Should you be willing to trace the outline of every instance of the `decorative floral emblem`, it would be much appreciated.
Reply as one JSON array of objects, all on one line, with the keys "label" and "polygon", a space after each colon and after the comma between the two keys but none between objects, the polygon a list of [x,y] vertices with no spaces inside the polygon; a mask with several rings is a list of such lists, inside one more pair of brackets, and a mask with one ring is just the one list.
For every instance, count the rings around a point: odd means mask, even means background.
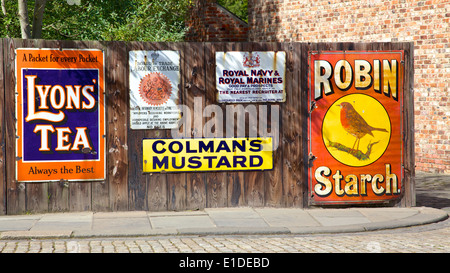
[{"label": "decorative floral emblem", "polygon": [[161,105],[167,102],[170,98],[172,89],[170,80],[163,74],[157,72],[153,72],[148,74],[142,78],[139,87],[139,92],[141,97],[144,101],[150,105]]}]

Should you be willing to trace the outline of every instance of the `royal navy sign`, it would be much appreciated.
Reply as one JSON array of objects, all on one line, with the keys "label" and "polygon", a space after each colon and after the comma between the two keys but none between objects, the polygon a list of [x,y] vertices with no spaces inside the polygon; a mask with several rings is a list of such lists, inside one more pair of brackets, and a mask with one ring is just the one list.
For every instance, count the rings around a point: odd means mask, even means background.
[{"label": "royal navy sign", "polygon": [[308,120],[309,180],[309,188],[310,204],[345,204],[382,202],[399,198],[401,194],[403,174],[403,117],[403,51],[375,51],[361,52],[357,51],[331,52],[309,52],[309,103],[310,115]]},{"label": "royal navy sign", "polygon": [[219,103],[233,103],[256,102],[284,102],[286,98],[285,89],[285,73],[286,55],[284,51],[261,51],[245,52],[233,51],[231,52],[216,52],[216,79],[217,97]]},{"label": "royal navy sign", "polygon": [[16,107],[17,129],[16,146],[16,181],[67,181],[100,180],[105,179],[105,136],[104,69],[104,56],[102,51],[94,49],[84,50],[34,49],[16,49]]}]

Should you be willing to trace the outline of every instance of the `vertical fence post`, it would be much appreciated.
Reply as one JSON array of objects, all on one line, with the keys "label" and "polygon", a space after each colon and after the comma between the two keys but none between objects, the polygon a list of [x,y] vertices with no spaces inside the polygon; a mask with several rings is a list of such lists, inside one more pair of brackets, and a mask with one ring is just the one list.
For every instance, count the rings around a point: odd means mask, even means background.
[{"label": "vertical fence post", "polygon": [[5,167],[5,122],[5,113],[4,109],[5,105],[5,89],[4,66],[5,65],[4,58],[4,45],[7,39],[3,37],[0,41],[0,215],[6,214],[6,190]]}]

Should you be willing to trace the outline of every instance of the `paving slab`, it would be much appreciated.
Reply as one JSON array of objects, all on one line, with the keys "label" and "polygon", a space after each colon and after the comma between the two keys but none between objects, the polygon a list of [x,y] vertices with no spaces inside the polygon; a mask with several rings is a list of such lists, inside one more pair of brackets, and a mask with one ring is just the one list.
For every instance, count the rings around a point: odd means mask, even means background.
[{"label": "paving slab", "polygon": [[274,227],[287,227],[304,226],[308,227],[315,226],[320,226],[320,223],[316,220],[309,214],[308,210],[303,210],[287,208],[288,209],[280,208],[259,208],[255,210],[264,220],[269,226]]},{"label": "paving slab", "polygon": [[79,222],[75,221],[38,221],[28,230],[33,231],[49,231],[68,230],[87,229],[91,229],[91,227],[92,223],[90,222],[83,221]]},{"label": "paving slab", "polygon": [[127,218],[142,218],[147,217],[147,212],[145,211],[122,211],[118,212],[96,212],[93,214],[93,218],[96,219],[115,219],[124,217]]},{"label": "paving slab", "polygon": [[215,223],[217,227],[255,227],[253,228],[269,227],[269,225],[262,219],[253,219],[233,218],[230,218],[226,219],[214,219],[214,223]]},{"label": "paving slab", "polygon": [[93,212],[81,212],[79,213],[58,213],[44,214],[30,229],[30,231],[52,231],[65,230],[86,229],[90,229],[92,225]]},{"label": "paving slab", "polygon": [[0,239],[34,239],[55,238],[70,238],[72,234],[72,230],[58,230],[36,231],[31,231],[27,230],[29,231],[14,231],[2,232],[0,236]]},{"label": "paving slab", "polygon": [[208,213],[204,210],[187,210],[185,211],[165,211],[151,212],[147,212],[147,215],[150,217],[156,217],[161,216],[159,217],[170,216],[184,216],[203,215],[208,215]]},{"label": "paving slab", "polygon": [[255,227],[253,228],[269,227],[269,226],[254,209],[245,207],[243,208],[237,208],[221,209],[219,208],[205,209],[209,216],[217,227]]},{"label": "paving slab", "polygon": [[204,210],[211,218],[216,219],[234,219],[238,218],[243,219],[259,219],[260,215],[252,208],[246,207],[239,207],[237,208],[225,208],[227,209],[219,208],[205,208]]},{"label": "paving slab", "polygon": [[351,209],[317,209],[313,210],[308,210],[309,214],[315,219],[323,226],[336,226],[353,225],[358,224],[371,223],[371,221],[359,211]]},{"label": "paving slab", "polygon": [[29,215],[1,215],[0,218],[0,223],[5,222],[3,221],[8,221],[15,220],[13,221],[20,220],[39,220],[46,214],[33,214]]},{"label": "paving slab", "polygon": [[1,220],[0,225],[0,231],[21,231],[28,230],[33,227],[38,220],[33,219],[25,220],[18,220],[10,219],[8,220]]},{"label": "paving slab", "polygon": [[365,209],[357,209],[359,212],[372,222],[380,222],[396,220],[397,219],[401,219],[413,216],[421,212],[415,209],[393,208],[373,208],[369,210]]},{"label": "paving slab", "polygon": [[253,227],[258,228],[265,227],[269,227],[269,226],[254,209],[245,207],[241,208],[234,208],[222,209],[218,208],[206,209],[205,210],[208,214],[217,227]]},{"label": "paving slab", "polygon": [[148,217],[144,216],[145,217],[119,217],[113,218],[107,217],[109,218],[96,218],[93,220],[92,229],[94,231],[100,231],[104,232],[108,231],[115,232],[121,231],[125,232],[128,230],[150,230],[151,226]]},{"label": "paving slab", "polygon": [[83,221],[91,221],[94,214],[93,212],[73,212],[69,213],[55,213],[43,214],[41,218],[40,217],[40,221],[72,221],[76,222]]},{"label": "paving slab", "polygon": [[211,219],[206,215],[190,215],[188,216],[181,215],[177,216],[170,216],[160,217],[162,216],[154,217],[149,217],[152,229],[169,229],[173,228],[177,229],[182,228],[214,228],[215,226]]}]

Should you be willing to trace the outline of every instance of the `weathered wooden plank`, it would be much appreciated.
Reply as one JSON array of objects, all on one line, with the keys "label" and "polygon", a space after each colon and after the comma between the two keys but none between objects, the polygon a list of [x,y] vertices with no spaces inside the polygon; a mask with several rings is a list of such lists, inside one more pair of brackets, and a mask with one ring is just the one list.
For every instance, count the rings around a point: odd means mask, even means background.
[{"label": "weathered wooden plank", "polygon": [[[187,195],[186,173],[168,173],[167,176],[168,198],[168,210],[185,210],[187,205],[186,201]],[[178,50],[180,54],[180,67],[185,67],[186,56],[184,50],[186,43],[159,43],[160,49],[174,50]],[[185,88],[183,85],[184,81],[184,77],[183,73],[180,73],[180,78],[179,91],[180,93],[178,105],[185,104],[184,97],[185,92]],[[172,138],[170,130],[167,130],[166,135],[167,138]],[[190,128],[183,128],[185,133]]]},{"label": "weathered wooden plank", "polygon": [[[147,175],[147,197],[148,195],[147,206],[149,211],[164,211],[168,210],[168,198],[167,179],[167,175],[164,173],[151,173]],[[153,138],[165,138],[165,130],[152,130],[146,137]]]},{"label": "weathered wooden plank", "polygon": [[126,49],[126,44],[119,42],[109,42],[107,47],[105,56],[106,76],[106,114],[107,112],[106,126],[107,182],[95,185],[95,190],[105,194],[100,195],[109,202],[99,204],[93,199],[93,206],[101,210],[107,210],[120,211],[128,209],[128,136],[127,132],[128,122],[128,91],[127,75],[128,53]]},{"label": "weathered wooden plank", "polygon": [[92,195],[91,186],[89,182],[69,182],[69,210],[74,212],[83,211],[89,211],[92,209],[92,205],[91,201],[92,199]]},{"label": "weathered wooden plank", "polygon": [[[263,136],[271,136],[274,145],[273,156],[273,169],[269,171],[264,171],[265,179],[265,206],[277,207],[281,207],[283,203],[283,195],[282,172],[282,150],[280,146],[280,134],[281,130],[280,123],[280,119],[277,120],[278,125],[276,125],[271,122],[273,113],[271,113],[271,105],[267,105],[267,118],[270,123],[269,127],[272,132],[268,133],[264,132]],[[260,115],[266,115],[263,111],[260,111]],[[279,103],[276,104],[276,106],[280,107]],[[275,115],[280,116],[279,113]]]},{"label": "weathered wooden plank", "polygon": [[[164,211],[168,210],[168,194],[167,175],[164,173],[148,173],[150,174],[145,174],[147,182],[147,204],[148,210],[153,211]],[[146,138],[166,138],[167,130],[148,130],[145,135]]]},{"label": "weathered wooden plank", "polygon": [[0,128],[0,188],[0,215],[6,215],[6,181],[5,164],[6,160],[5,149],[5,120],[4,122],[5,114],[4,108],[5,106],[5,89],[4,68],[5,64],[4,59],[4,50],[3,50],[5,39],[0,39],[0,123],[1,121]]},{"label": "weathered wooden plank", "polygon": [[[264,206],[266,199],[265,192],[266,183],[265,178],[266,178],[265,171],[247,171],[244,173],[245,183],[245,191],[246,201],[247,205],[254,207],[260,207]],[[267,103],[245,103],[246,113],[248,107],[249,114],[245,114],[246,118],[246,136],[249,136],[251,129],[249,128],[253,126],[257,128],[254,128],[253,130],[258,128],[258,123],[264,123],[264,126],[267,126],[267,120],[261,117],[258,105],[270,105]],[[242,51],[273,51],[274,43],[242,43]],[[250,112],[254,106],[256,112],[256,116],[253,116]],[[258,134],[261,133],[256,130]]]},{"label": "weathered wooden plank", "polygon": [[[147,206],[146,196],[148,191],[147,188],[147,175],[143,174],[142,140],[146,137],[146,130],[133,130],[127,125],[128,135],[128,187],[128,204],[129,210],[144,210]],[[129,67],[128,63],[129,55],[129,51],[134,50],[147,50],[149,43],[137,42],[128,43],[126,56],[127,62],[127,71],[126,76],[127,92],[130,93],[129,78]],[[127,99],[126,106],[127,111],[129,114],[129,99]]]},{"label": "weathered wooden plank", "polygon": [[[302,114],[301,104],[305,103],[306,96],[301,96],[301,85],[300,81],[301,65],[301,58],[305,56],[302,53],[306,51],[306,47],[301,47],[300,44],[292,43],[287,46],[286,55],[286,72],[288,79],[286,79],[286,101],[282,107],[281,121],[282,125],[281,140],[280,146],[283,154],[282,165],[283,197],[284,195],[283,205],[287,207],[303,207],[303,185],[308,182],[304,179],[302,170],[303,166],[302,143],[303,139],[306,139],[306,131],[302,131],[301,121],[303,121]],[[307,73],[305,69],[303,74]]]},{"label": "weathered wooden plank", "polygon": [[25,198],[25,185],[22,183],[17,183],[15,176],[15,168],[16,156],[15,149],[16,139],[15,116],[15,102],[14,104],[16,91],[15,88],[16,75],[15,66],[15,48],[22,45],[21,40],[17,39],[4,39],[4,66],[5,80],[4,84],[5,88],[5,102],[11,102],[5,104],[5,140],[6,144],[5,151],[6,164],[5,168],[6,172],[7,198],[7,214],[19,214],[26,211]]},{"label": "weathered wooden plank", "polygon": [[[205,124],[209,124],[203,133],[204,137],[210,138],[219,137],[224,137],[224,111],[225,107],[220,107],[217,102],[217,94],[215,82],[216,72],[216,68],[215,55],[216,51],[220,51],[224,50],[224,44],[220,43],[205,43],[205,75],[206,79],[205,86],[206,90],[205,95]],[[226,172],[206,172],[206,191],[207,207],[227,207],[227,176]]]},{"label": "weathered wooden plank", "polygon": [[[283,103],[265,103],[263,108],[259,110],[259,120],[265,121],[265,128],[259,128],[262,137],[267,136],[273,137],[272,138],[274,150],[273,151],[273,169],[269,171],[265,171],[264,174],[265,185],[264,190],[265,201],[264,205],[272,207],[281,207],[283,203],[282,165],[282,150],[280,144],[282,126],[281,128],[281,110]],[[269,49],[271,51],[287,51],[287,47],[283,44],[279,43],[271,43]],[[290,76],[292,75],[285,72],[285,81],[291,81]],[[264,126],[264,123],[260,123],[259,126]]]},{"label": "weathered wooden plank", "polygon": [[69,211],[69,183],[64,181],[59,181],[61,182],[53,182],[48,184],[48,196],[49,200],[48,209],[49,212],[60,212]]},{"label": "weathered wooden plank", "polygon": [[404,109],[403,116],[404,124],[403,122],[404,140],[403,148],[404,152],[404,180],[402,181],[403,187],[402,191],[404,195],[400,206],[405,207],[416,206],[415,185],[415,153],[414,138],[415,140],[414,131],[414,91],[413,87],[414,79],[414,43],[410,42],[406,42],[404,43],[396,43],[392,45],[395,49],[404,50],[405,55],[404,58],[405,62],[402,64],[404,69],[403,86],[403,105]]},{"label": "weathered wooden plank", "polygon": [[[168,196],[167,175],[164,173],[150,173],[145,175],[147,183],[147,207],[149,211],[164,211],[168,210]],[[165,138],[168,133],[168,130],[160,129],[155,129],[151,130],[145,130],[145,138]],[[165,48],[160,48],[157,43],[146,43],[146,50],[164,50]]]},{"label": "weathered wooden plank", "polygon": [[[205,103],[205,55],[203,43],[190,43],[184,49],[185,58],[183,74],[184,82],[184,100],[186,105],[191,111],[192,116],[191,121],[192,127],[190,131],[185,130],[185,137],[190,138],[203,138],[203,124],[204,126],[203,110]],[[186,175],[186,198],[186,209],[190,209],[194,210],[198,209],[202,209],[206,207],[206,174],[203,172],[188,172]]]},{"label": "weathered wooden plank", "polygon": [[26,211],[29,213],[40,213],[48,211],[49,196],[48,195],[48,182],[42,182],[36,183],[26,182]]},{"label": "weathered wooden plank", "polygon": [[128,129],[129,140],[128,141],[128,149],[129,147],[128,156],[129,161],[128,164],[128,206],[129,210],[141,210],[145,208],[146,204],[145,197],[147,191],[146,184],[147,186],[146,176],[142,171],[143,162],[142,151],[142,140],[145,136],[145,132],[141,130],[134,130]]},{"label": "weathered wooden plank", "polygon": [[[247,192],[248,188],[247,177],[244,171],[238,171],[236,172],[232,172],[227,175],[227,188],[228,206],[247,206],[248,204]],[[245,137],[245,132],[242,136],[238,134],[237,122],[237,118],[231,110],[240,110],[234,107],[241,105],[239,104],[222,104],[224,125],[224,137]],[[232,51],[247,51],[251,50],[251,43],[226,43],[224,49],[225,52]],[[232,136],[227,135],[228,131],[234,132]]]},{"label": "weathered wooden plank", "polygon": [[404,107],[406,108],[405,115],[407,115],[407,125],[406,123],[405,128],[407,135],[407,140],[405,150],[407,154],[406,158],[405,169],[406,180],[407,186],[406,190],[410,197],[410,201],[405,206],[416,206],[416,198],[415,191],[416,193],[415,178],[415,136],[414,132],[415,128],[414,119],[414,42],[405,43],[404,49],[405,48],[407,53],[405,56],[406,60],[405,61],[405,89],[406,87],[405,93],[407,97],[405,99],[406,102]]}]

